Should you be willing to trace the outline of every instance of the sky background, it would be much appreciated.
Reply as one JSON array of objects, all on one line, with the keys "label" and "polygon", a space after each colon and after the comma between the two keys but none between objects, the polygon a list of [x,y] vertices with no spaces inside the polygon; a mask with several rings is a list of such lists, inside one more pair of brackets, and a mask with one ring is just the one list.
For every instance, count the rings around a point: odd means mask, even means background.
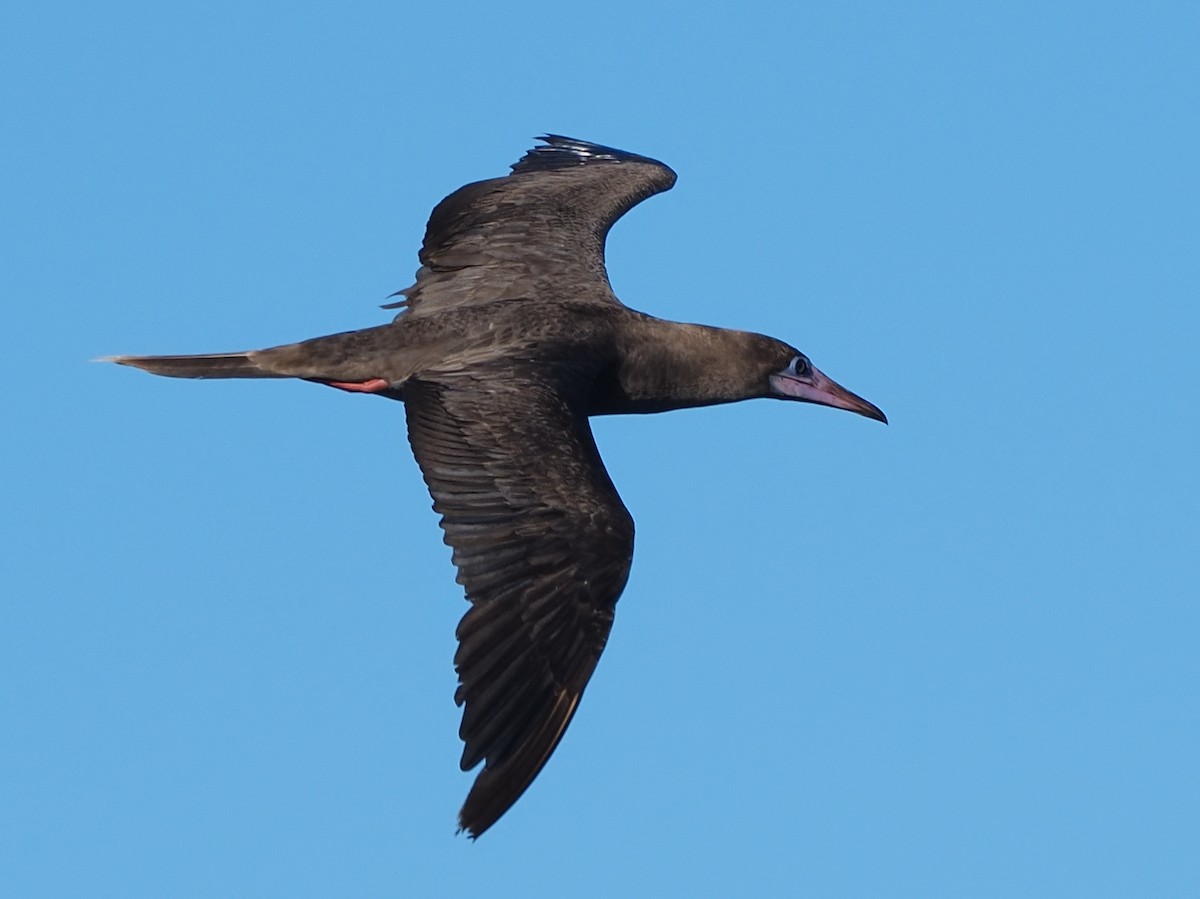
[{"label": "sky background", "polygon": [[[119,3],[11,4],[0,17],[0,323],[6,346],[0,508],[0,894],[17,897],[802,895],[809,896],[1200,896],[1200,417],[1197,400],[1200,266],[1200,7],[1193,3],[785,3],[724,7],[691,3]],[[459,772],[452,633],[465,605],[406,439],[401,406],[298,382],[178,382],[88,361],[107,354],[235,351],[384,323],[384,296],[410,283],[429,209],[459,184],[501,174],[546,130],[662,158],[680,182],[621,221],[607,246],[611,281],[627,304],[660,316],[767,332],[801,347],[821,369],[888,412],[890,427],[832,410],[769,401],[595,423],[599,447],[638,525],[638,551],[609,646],[564,743],[522,801],[476,844],[455,835],[455,815],[472,779]]]}]

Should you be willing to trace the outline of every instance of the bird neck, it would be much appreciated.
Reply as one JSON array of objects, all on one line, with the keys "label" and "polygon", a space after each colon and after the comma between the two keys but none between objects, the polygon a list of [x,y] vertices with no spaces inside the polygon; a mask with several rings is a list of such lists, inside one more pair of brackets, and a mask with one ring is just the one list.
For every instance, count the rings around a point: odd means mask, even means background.
[{"label": "bird neck", "polygon": [[617,340],[617,359],[613,370],[597,385],[592,414],[645,413],[726,403],[766,395],[766,379],[760,371],[759,350],[765,338],[753,333],[662,320],[642,315],[623,329]]}]

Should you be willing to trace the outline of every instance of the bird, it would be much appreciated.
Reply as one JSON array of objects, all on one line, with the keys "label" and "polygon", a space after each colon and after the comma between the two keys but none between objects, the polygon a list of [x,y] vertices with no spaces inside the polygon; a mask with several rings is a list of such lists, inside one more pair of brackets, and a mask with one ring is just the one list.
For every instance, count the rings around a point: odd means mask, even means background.
[{"label": "bird", "polygon": [[469,606],[457,627],[455,703],[461,708],[462,769],[465,773],[481,765],[458,816],[459,831],[474,840],[494,825],[526,791],[563,738],[609,637],[634,554],[634,523],[603,464],[589,424],[591,416],[652,413],[771,397],[833,407],[888,423],[881,409],[833,381],[790,344],[761,334],[660,319],[623,305],[610,287],[605,264],[605,240],[612,225],[636,204],[675,185],[677,173],[656,159],[561,135],[547,134],[501,177],[469,183],[436,204],[427,223],[415,283],[382,308],[399,310],[389,323],[264,349],[218,354],[108,357],[112,362],[175,378],[292,378],[403,402],[410,446],[423,475]]}]

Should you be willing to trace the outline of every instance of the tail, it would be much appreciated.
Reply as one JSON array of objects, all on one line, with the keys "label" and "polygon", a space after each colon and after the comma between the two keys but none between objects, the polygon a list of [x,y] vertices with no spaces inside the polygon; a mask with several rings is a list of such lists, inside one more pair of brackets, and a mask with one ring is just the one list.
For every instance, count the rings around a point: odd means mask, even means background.
[{"label": "tail", "polygon": [[107,357],[98,361],[107,361],[138,368],[157,375],[182,378],[283,378],[291,375],[262,367],[254,358],[260,353],[250,352],[201,355],[127,356]]},{"label": "tail", "polygon": [[157,375],[181,378],[296,378],[330,384],[348,383],[357,385],[382,379],[393,381],[397,378],[388,376],[394,366],[397,344],[392,325],[319,337],[297,343],[235,353],[192,355],[114,356],[100,360],[138,368]]}]

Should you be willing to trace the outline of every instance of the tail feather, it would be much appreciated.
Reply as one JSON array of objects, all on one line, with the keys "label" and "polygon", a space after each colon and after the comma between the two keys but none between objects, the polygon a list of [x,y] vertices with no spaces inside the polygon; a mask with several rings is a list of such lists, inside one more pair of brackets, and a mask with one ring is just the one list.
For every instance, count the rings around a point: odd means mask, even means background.
[{"label": "tail feather", "polygon": [[134,356],[114,356],[100,360],[138,368],[158,375],[182,378],[280,378],[289,376],[281,372],[265,369],[254,360],[255,352],[195,355]]},{"label": "tail feather", "polygon": [[344,382],[357,383],[381,379],[395,381],[408,372],[396,372],[397,343],[393,327],[389,325],[357,331],[340,333],[284,345],[235,353],[191,355],[115,356],[101,360],[138,368],[158,375],[181,378],[296,378],[326,383]]}]

